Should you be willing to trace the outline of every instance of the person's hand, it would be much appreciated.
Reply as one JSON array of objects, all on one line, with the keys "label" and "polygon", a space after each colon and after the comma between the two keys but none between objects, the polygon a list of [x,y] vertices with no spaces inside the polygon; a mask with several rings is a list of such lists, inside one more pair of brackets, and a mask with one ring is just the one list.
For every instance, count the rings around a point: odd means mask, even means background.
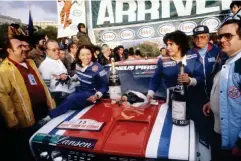
[{"label": "person's hand", "polygon": [[66,76],[68,75],[64,73],[60,75],[59,74],[59,79],[64,80],[66,80],[68,76]]},{"label": "person's hand", "polygon": [[51,117],[48,115],[42,119],[38,121],[38,124],[42,126],[44,125],[51,120]]},{"label": "person's hand", "polygon": [[152,99],[153,98],[149,95],[145,96],[147,97],[147,103],[151,103],[150,102]]},{"label": "person's hand", "polygon": [[190,80],[188,74],[184,73],[183,74],[179,74],[178,77],[178,79],[177,79],[179,83],[181,83],[190,84]]},{"label": "person's hand", "polygon": [[91,95],[93,96],[90,96],[87,100],[93,103],[95,103],[97,99],[96,95]]},{"label": "person's hand", "polygon": [[203,107],[203,112],[205,116],[209,116],[210,115],[211,105],[210,107],[210,102],[206,103]]}]

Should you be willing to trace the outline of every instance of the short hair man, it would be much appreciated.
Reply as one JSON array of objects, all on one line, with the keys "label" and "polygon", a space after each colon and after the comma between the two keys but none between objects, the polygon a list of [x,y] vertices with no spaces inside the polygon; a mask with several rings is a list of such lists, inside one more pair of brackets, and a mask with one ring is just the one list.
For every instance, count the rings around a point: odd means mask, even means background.
[{"label": "short hair man", "polygon": [[[211,75],[215,61],[220,51],[220,50],[216,45],[209,43],[209,30],[207,26],[203,25],[199,25],[193,29],[193,41],[194,47],[188,52],[191,53],[196,53],[199,57],[204,67],[205,83],[206,96],[209,96],[211,90],[212,84],[212,79]],[[203,101],[207,101],[209,99],[207,98]]]},{"label": "short hair man", "polygon": [[200,141],[204,146],[209,147],[209,138],[212,132],[213,118],[209,118],[205,117],[202,111],[202,106],[207,102],[208,102],[213,81],[212,72],[213,71],[213,67],[220,52],[220,50],[216,45],[209,43],[209,29],[207,26],[203,25],[199,25],[193,29],[193,43],[194,47],[188,52],[190,57],[194,55],[198,57],[198,59],[203,65],[203,71],[205,79],[203,85],[196,86],[195,89],[197,91],[198,95],[191,100],[193,107],[190,107],[190,117],[194,120],[197,131],[199,135]]},{"label": "short hair man", "polygon": [[4,119],[7,126],[9,130],[9,135],[8,144],[12,143],[12,147],[8,150],[11,151],[11,155],[8,157],[17,157],[8,160],[19,160],[20,157],[23,160],[29,160],[29,157],[31,157],[28,141],[33,134],[41,125],[38,124],[38,122],[47,115],[49,109],[55,108],[55,103],[52,98],[33,61],[27,58],[28,52],[27,46],[29,45],[28,43],[19,38],[15,38],[11,39],[7,39],[4,47],[7,54],[7,58],[5,58],[0,67],[0,112]]},{"label": "short hair man", "polygon": [[[73,89],[69,90],[67,83],[67,80],[69,80],[67,70],[60,58],[60,51],[58,43],[54,40],[48,40],[46,43],[46,50],[47,56],[45,60],[40,64],[39,69],[40,72],[44,80],[55,100],[58,106],[62,101],[63,101],[68,94],[73,92],[75,90]],[[57,82],[63,82],[66,81],[66,83],[61,84]]]},{"label": "short hair man", "polygon": [[109,46],[105,44],[106,45],[102,45],[101,51],[102,53],[99,58],[98,61],[101,65],[106,65],[110,63],[111,63],[111,58],[112,54],[111,56],[111,50]]},{"label": "short hair man", "polygon": [[240,20],[228,20],[222,24],[218,31],[218,38],[222,52],[226,52],[228,59],[222,67],[220,71],[215,75],[210,99],[210,103],[208,103],[203,107],[203,111],[206,116],[210,114],[210,107],[214,115],[215,121],[214,128],[212,149],[214,161],[222,161],[226,160],[239,161],[241,160],[241,107],[241,45],[241,27]]},{"label": "short hair man", "polygon": [[159,58],[163,57],[168,56],[167,51],[168,50],[164,47],[163,46],[160,50],[160,55],[157,57]]},{"label": "short hair man", "polygon": [[94,44],[92,44],[90,39],[87,33],[86,32],[86,28],[85,24],[81,23],[79,23],[77,27],[79,31],[77,34],[78,41],[78,45],[88,45],[92,46]]},{"label": "short hair man", "polygon": [[78,47],[76,43],[73,42],[69,44],[68,47],[68,51],[66,55],[67,63],[67,67],[66,67],[69,74],[72,75],[74,74],[74,70],[75,70],[76,63],[75,59]]},{"label": "short hair man", "polygon": [[240,10],[241,6],[241,2],[239,1],[232,1],[231,5],[230,3],[230,8],[233,14],[235,14]]}]

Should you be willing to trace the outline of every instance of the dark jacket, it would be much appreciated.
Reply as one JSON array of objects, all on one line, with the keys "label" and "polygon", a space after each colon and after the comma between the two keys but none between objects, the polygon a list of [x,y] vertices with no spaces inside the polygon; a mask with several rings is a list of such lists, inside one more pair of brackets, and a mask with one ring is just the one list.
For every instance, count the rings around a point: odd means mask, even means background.
[{"label": "dark jacket", "polygon": [[78,32],[77,35],[78,41],[78,45],[88,45],[92,46],[93,44],[92,45],[91,41],[89,37],[86,33],[82,32]]},{"label": "dark jacket", "polygon": [[202,59],[196,48],[192,48],[188,53],[189,55],[192,54],[197,54],[200,61],[203,65],[205,69],[205,91],[204,91],[207,98],[209,98],[212,87],[213,81],[213,77],[211,73],[212,73],[217,57],[220,52],[220,50],[217,46],[212,44],[208,44],[208,49],[205,55],[204,63],[203,64]]}]

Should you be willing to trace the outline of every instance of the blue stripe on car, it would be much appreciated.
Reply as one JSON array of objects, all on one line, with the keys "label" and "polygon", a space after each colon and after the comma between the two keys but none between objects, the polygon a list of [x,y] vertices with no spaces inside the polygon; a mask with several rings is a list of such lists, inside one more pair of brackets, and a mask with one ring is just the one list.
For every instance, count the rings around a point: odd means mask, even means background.
[{"label": "blue stripe on car", "polygon": [[161,135],[159,141],[158,149],[157,154],[157,158],[168,158],[170,144],[172,129],[173,126],[172,121],[172,113],[170,109],[170,107],[167,111],[163,127]]}]

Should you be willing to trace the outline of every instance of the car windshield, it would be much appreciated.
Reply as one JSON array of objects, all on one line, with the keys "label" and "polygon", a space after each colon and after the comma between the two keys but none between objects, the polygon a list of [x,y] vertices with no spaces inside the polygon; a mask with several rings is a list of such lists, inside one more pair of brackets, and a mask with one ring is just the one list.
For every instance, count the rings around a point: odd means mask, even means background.
[{"label": "car windshield", "polygon": [[[148,59],[150,60],[134,60],[117,63],[116,67],[121,83],[121,87],[122,93],[127,92],[125,91],[131,90],[138,91],[146,95],[148,90],[148,86],[151,79],[155,71],[157,61],[153,59]],[[166,97],[166,88],[164,84],[164,83],[163,79],[161,84],[160,82],[160,86],[158,90],[155,94],[156,99],[165,99]],[[109,71],[110,66],[106,66],[106,70]]]}]

